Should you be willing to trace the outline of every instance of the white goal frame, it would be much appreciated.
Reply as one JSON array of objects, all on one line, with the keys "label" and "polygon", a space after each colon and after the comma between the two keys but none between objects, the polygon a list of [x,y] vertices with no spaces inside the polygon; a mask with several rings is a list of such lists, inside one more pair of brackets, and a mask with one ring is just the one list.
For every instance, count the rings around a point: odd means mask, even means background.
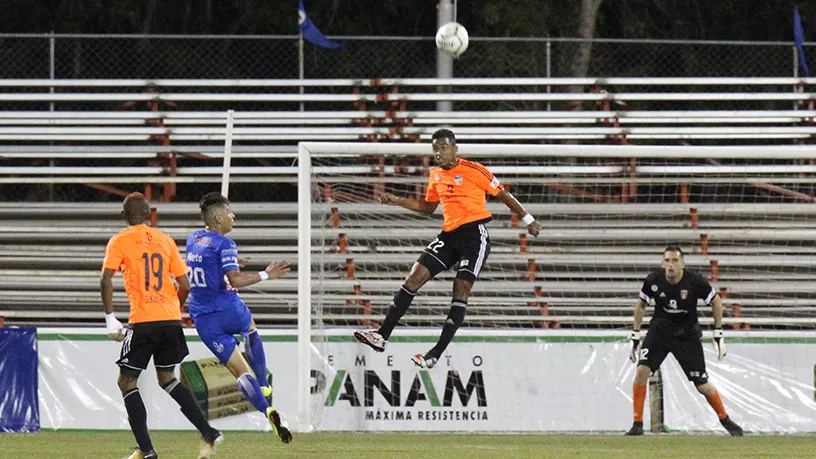
[{"label": "white goal frame", "polygon": [[[320,155],[384,155],[389,156],[412,155],[431,155],[431,149],[429,143],[363,143],[341,142],[300,142],[298,147],[298,344],[297,396],[298,400],[298,430],[305,433],[313,430],[310,409],[310,370],[312,333],[311,320],[312,280],[311,276],[312,198],[312,157]],[[750,159],[801,159],[816,160],[816,145],[734,146],[661,146],[597,145],[528,145],[506,144],[459,144],[462,155],[472,154],[481,158],[513,156],[518,157],[598,157],[621,158],[667,158]],[[682,172],[704,175],[716,172],[699,166],[691,169],[680,166],[650,166],[649,173],[671,174]],[[750,173],[776,173],[781,172],[778,166],[745,166]],[[551,174],[559,174],[558,170],[536,171]],[[565,168],[563,172],[575,173],[577,168]],[[743,170],[728,170],[732,173]]]}]

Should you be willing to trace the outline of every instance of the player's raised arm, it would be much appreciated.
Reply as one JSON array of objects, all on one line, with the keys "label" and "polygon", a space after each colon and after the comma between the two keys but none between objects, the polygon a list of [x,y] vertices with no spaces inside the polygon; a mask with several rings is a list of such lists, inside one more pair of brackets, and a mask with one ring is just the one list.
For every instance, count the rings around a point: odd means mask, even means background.
[{"label": "player's raised arm", "polygon": [[291,270],[289,263],[284,260],[271,262],[264,270],[256,273],[248,272],[243,272],[237,269],[227,271],[226,275],[232,287],[239,288],[255,284],[264,280],[271,279],[276,279],[282,277]]},{"label": "player's raised arm", "polygon": [[394,195],[390,193],[383,193],[378,198],[378,202],[382,204],[399,206],[417,212],[431,214],[436,210],[439,204],[439,201],[434,202],[430,202],[425,199],[420,199],[400,197]]},{"label": "player's raised arm", "polygon": [[495,195],[513,212],[520,216],[527,227],[528,233],[537,237],[541,229],[540,225],[531,214],[527,212],[519,202],[509,191],[503,189]]}]

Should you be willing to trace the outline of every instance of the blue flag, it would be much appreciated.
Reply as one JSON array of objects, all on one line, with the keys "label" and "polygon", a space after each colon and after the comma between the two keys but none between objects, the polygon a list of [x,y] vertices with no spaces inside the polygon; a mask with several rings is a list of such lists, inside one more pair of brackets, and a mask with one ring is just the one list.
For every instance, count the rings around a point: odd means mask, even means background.
[{"label": "blue flag", "polygon": [[799,64],[805,76],[809,78],[809,72],[803,46],[804,40],[804,32],[800,16],[797,7],[794,7],[793,16],[794,40],[797,51]]},{"label": "blue flag", "polygon": [[300,32],[305,40],[317,46],[332,49],[338,49],[344,46],[345,43],[334,41],[327,38],[322,33],[314,24],[307,15],[303,4],[303,0],[299,0],[298,12],[299,16],[298,20]]}]

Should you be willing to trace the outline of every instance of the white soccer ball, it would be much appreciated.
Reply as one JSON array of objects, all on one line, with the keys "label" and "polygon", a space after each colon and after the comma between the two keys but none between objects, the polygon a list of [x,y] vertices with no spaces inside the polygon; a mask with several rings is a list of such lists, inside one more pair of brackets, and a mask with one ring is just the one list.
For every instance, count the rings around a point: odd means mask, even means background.
[{"label": "white soccer ball", "polygon": [[465,27],[458,23],[454,22],[449,22],[438,29],[435,39],[436,45],[438,49],[455,57],[459,57],[467,50],[469,42],[469,36]]}]

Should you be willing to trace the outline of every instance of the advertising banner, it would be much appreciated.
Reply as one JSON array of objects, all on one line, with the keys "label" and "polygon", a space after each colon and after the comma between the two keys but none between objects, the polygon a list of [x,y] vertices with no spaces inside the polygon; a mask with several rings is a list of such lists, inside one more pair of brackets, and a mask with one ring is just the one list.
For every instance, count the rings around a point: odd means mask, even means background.
[{"label": "advertising banner", "polygon": [[[533,431],[624,432],[632,423],[631,391],[635,368],[627,359],[626,333],[566,330],[492,331],[462,330],[434,369],[418,369],[409,357],[432,347],[439,330],[422,330],[398,330],[382,354],[355,342],[350,330],[337,330],[314,339],[312,359],[311,418],[315,430],[388,431]],[[748,431],[771,432],[816,432],[816,402],[814,398],[814,364],[816,360],[816,337],[792,333],[734,332],[728,335],[728,357],[718,362],[709,340],[703,340],[709,379],[717,388],[731,417]],[[106,339],[103,330],[45,329],[40,330],[40,409],[43,428],[128,429],[126,415],[116,384],[119,344]],[[724,432],[711,408],[684,375],[671,356],[662,364],[664,420],[668,430]],[[220,429],[269,430],[265,418],[236,396],[229,374],[197,375],[192,369],[185,378],[213,419],[213,425]],[[292,330],[262,331],[268,366],[274,381],[274,403],[290,426],[297,427],[296,336]],[[148,411],[148,422],[151,429],[192,429],[171,398],[159,388],[152,368],[141,377],[139,383]],[[186,361],[200,368],[212,367],[211,355],[192,330],[188,336],[191,354]]]}]

